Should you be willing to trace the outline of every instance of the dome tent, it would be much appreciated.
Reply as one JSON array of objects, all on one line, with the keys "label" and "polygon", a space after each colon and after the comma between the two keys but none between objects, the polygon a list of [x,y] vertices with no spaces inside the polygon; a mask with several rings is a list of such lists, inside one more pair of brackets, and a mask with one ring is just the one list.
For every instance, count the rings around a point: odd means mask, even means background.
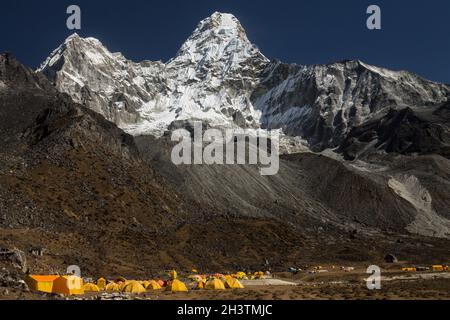
[{"label": "dome tent", "polygon": [[228,278],[225,283],[225,287],[229,289],[244,289],[244,287],[240,281],[234,278]]},{"label": "dome tent", "polygon": [[145,289],[139,282],[135,281],[130,281],[123,287],[122,292],[128,293],[137,294],[145,293],[146,291]]},{"label": "dome tent", "polygon": [[97,286],[98,286],[100,290],[105,290],[105,288],[107,284],[106,279],[102,277],[98,279],[97,282]]},{"label": "dome tent", "polygon": [[175,279],[167,284],[167,285],[166,291],[177,292],[188,292],[188,290],[186,286],[183,282],[180,281]]},{"label": "dome tent", "polygon": [[153,280],[147,283],[149,284],[145,287],[148,290],[158,290],[162,289],[162,288],[159,283]]},{"label": "dome tent", "polygon": [[106,285],[105,289],[106,291],[115,292],[120,292],[120,285],[114,282],[112,282],[107,285]]},{"label": "dome tent", "polygon": [[200,280],[197,284],[196,289],[205,289],[206,282],[203,280],[201,282]]},{"label": "dome tent", "polygon": [[86,283],[84,286],[84,290],[86,293],[93,292],[100,292],[100,288],[96,285],[92,283]]},{"label": "dome tent", "polygon": [[205,289],[210,290],[225,290],[225,287],[223,282],[219,279],[213,278],[215,279],[209,280],[206,284]]}]

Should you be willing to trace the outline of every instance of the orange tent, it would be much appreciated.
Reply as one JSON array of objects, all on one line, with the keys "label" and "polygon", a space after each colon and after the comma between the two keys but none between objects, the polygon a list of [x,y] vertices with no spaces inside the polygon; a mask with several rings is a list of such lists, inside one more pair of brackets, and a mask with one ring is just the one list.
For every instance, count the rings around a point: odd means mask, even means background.
[{"label": "orange tent", "polygon": [[203,277],[200,275],[192,275],[191,278],[191,280],[198,282],[203,281]]},{"label": "orange tent", "polygon": [[166,283],[162,280],[158,280],[156,281],[161,287],[165,287],[166,285]]},{"label": "orange tent", "polygon": [[73,275],[69,276],[65,276],[59,277],[53,282],[53,293],[68,295],[81,295],[85,293],[83,283],[83,279]]},{"label": "orange tent", "polygon": [[52,293],[53,287],[53,281],[60,277],[57,275],[30,275],[26,277],[25,281],[27,284],[30,290],[39,291],[41,292]]}]

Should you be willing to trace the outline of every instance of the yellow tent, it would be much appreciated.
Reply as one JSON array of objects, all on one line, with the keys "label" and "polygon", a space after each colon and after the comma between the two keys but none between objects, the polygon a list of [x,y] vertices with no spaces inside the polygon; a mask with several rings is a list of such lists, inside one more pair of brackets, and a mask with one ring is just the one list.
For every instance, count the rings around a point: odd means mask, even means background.
[{"label": "yellow tent", "polygon": [[141,282],[140,282],[142,286],[146,289],[147,289],[150,284],[150,281],[143,281]]},{"label": "yellow tent", "polygon": [[199,281],[198,282],[196,288],[197,289],[205,289],[206,282],[203,280]]},{"label": "yellow tent", "polygon": [[238,279],[242,279],[240,280],[247,279],[248,279],[247,274],[244,272],[237,272],[236,277]]},{"label": "yellow tent", "polygon": [[148,283],[148,284],[145,288],[148,290],[161,290],[162,288],[159,283],[154,280],[153,280]]},{"label": "yellow tent", "polygon": [[106,278],[105,280],[102,276],[101,278],[97,280],[97,286],[98,286],[100,290],[105,290],[106,284],[107,286]]},{"label": "yellow tent", "polygon": [[119,283],[120,292],[121,291],[123,291],[126,285],[127,285],[132,281],[128,281],[127,279],[127,281]]},{"label": "yellow tent", "polygon": [[105,288],[106,291],[114,292],[118,292],[122,291],[120,289],[120,285],[119,285],[116,283],[112,282],[108,284]]},{"label": "yellow tent", "polygon": [[35,275],[28,275],[25,280],[30,290],[39,291],[41,292],[52,293],[53,285],[54,280],[55,280],[60,276],[50,275],[45,276]]},{"label": "yellow tent", "polygon": [[145,289],[139,282],[135,281],[130,281],[122,290],[122,291],[127,293],[138,294],[145,293],[146,291]]},{"label": "yellow tent", "polygon": [[433,265],[432,268],[433,271],[444,271],[444,266],[442,265]]},{"label": "yellow tent", "polygon": [[172,280],[178,279],[177,278],[177,274],[176,270],[173,270],[169,272],[169,275]]},{"label": "yellow tent", "polygon": [[205,289],[210,290],[225,290],[225,288],[224,284],[221,280],[217,279],[212,279],[207,282],[205,286]]},{"label": "yellow tent", "polygon": [[188,290],[185,284],[182,282],[176,279],[174,280],[169,282],[167,285],[166,291],[177,292],[188,292]]},{"label": "yellow tent", "polygon": [[81,295],[85,293],[85,292],[83,284],[83,280],[79,277],[72,275],[70,276],[66,276],[58,277],[53,283],[53,288],[52,292],[54,293],[68,295]]},{"label": "yellow tent", "polygon": [[99,292],[100,290],[98,286],[92,283],[88,283],[84,285],[84,291],[88,293],[89,292]]},{"label": "yellow tent", "polygon": [[231,279],[227,279],[225,283],[225,287],[229,289],[244,289],[244,287],[240,281],[234,278],[229,278]]}]

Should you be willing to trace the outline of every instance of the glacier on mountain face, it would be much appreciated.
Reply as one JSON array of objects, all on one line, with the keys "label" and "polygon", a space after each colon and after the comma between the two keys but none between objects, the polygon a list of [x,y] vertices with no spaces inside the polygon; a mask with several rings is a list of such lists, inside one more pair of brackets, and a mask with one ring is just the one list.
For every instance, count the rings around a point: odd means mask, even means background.
[{"label": "glacier on mountain face", "polygon": [[68,93],[74,100],[88,106],[132,135],[148,135],[161,136],[170,128],[191,120],[200,120],[213,127],[226,128],[234,127],[269,130],[282,130],[285,138],[296,137],[306,139],[311,147],[321,150],[338,146],[351,129],[392,108],[436,106],[450,100],[450,90],[448,86],[428,81],[408,72],[397,72],[369,65],[359,61],[345,61],[322,65],[304,66],[268,60],[248,38],[240,23],[232,14],[216,13],[201,21],[173,59],[166,63],[147,61],[137,63],[126,59],[122,54],[110,52],[95,38],[82,38],[75,34],[69,37],[59,48],[54,51],[38,70],[46,75],[60,91]]},{"label": "glacier on mountain face", "polygon": [[254,109],[249,99],[249,95],[257,84],[257,76],[269,62],[247,38],[244,30],[237,19],[229,14],[216,13],[201,22],[173,59],[166,63],[145,61],[137,63],[127,60],[120,54],[110,53],[98,40],[91,38],[84,39],[75,34],[68,38],[42,65],[39,70],[52,80],[59,90],[70,94],[77,102],[85,104],[115,123],[133,135],[152,134],[157,136],[163,134],[174,121],[200,119],[215,127],[228,127],[233,126],[258,128],[260,113]]}]

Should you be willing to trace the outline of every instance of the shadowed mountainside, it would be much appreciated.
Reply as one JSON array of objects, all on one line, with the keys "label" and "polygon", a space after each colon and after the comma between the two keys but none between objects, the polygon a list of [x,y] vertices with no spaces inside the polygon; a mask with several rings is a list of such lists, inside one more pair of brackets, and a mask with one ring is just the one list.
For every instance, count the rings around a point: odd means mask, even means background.
[{"label": "shadowed mountainside", "polygon": [[[205,271],[234,270],[245,268],[281,268],[301,262],[322,261],[364,261],[381,259],[387,251],[421,261],[445,256],[449,241],[407,234],[406,226],[414,220],[415,208],[387,188],[386,177],[367,174],[331,158],[307,153],[283,158],[280,176],[262,178],[257,167],[245,166],[175,167],[165,158],[168,150],[167,141],[143,137],[134,139],[96,113],[72,102],[68,96],[59,93],[44,79],[19,63],[9,55],[0,55],[0,247],[17,247],[26,252],[31,245],[47,248],[44,257],[28,255],[31,272],[63,272],[68,265],[78,264],[86,274],[138,276],[170,268],[189,269],[195,267]],[[442,190],[431,190],[442,211],[448,203]]]}]

